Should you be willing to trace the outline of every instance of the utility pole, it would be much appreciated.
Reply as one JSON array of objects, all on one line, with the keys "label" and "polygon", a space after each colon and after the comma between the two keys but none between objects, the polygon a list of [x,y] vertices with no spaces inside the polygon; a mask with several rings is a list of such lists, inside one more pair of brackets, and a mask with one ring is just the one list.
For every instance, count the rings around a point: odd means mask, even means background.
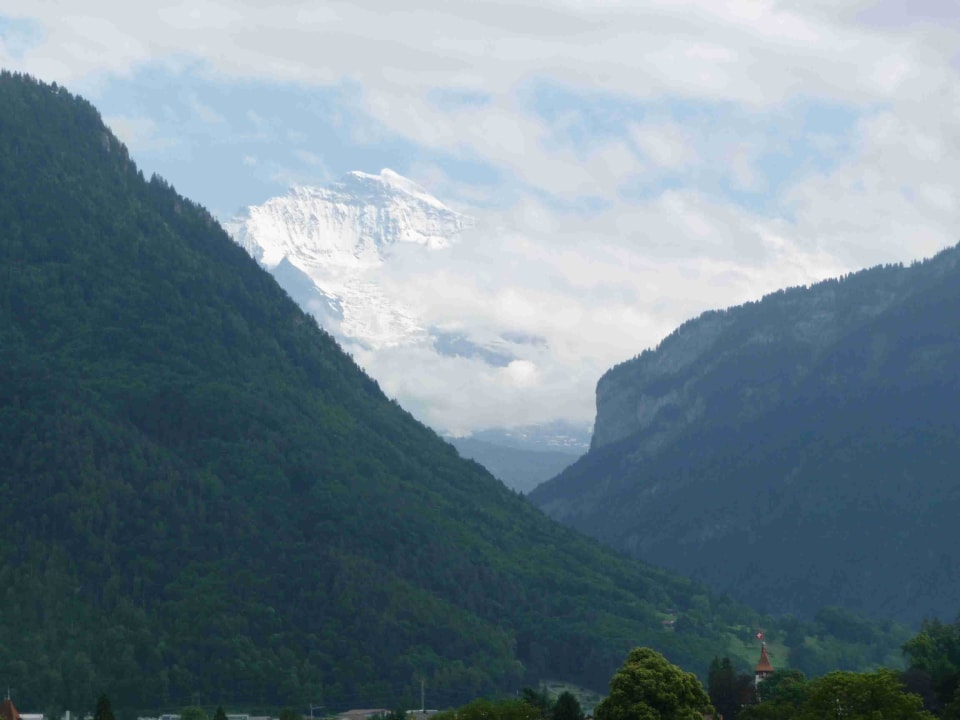
[{"label": "utility pole", "polygon": [[425,682],[423,676],[421,679],[421,714],[425,715]]}]

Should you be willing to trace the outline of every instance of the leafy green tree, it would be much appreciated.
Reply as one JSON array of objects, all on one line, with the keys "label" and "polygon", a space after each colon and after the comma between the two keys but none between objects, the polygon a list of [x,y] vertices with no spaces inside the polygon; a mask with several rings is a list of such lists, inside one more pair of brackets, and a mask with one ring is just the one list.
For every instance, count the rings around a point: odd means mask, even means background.
[{"label": "leafy green tree", "polygon": [[756,699],[761,702],[743,707],[738,716],[738,720],[790,720],[800,713],[809,692],[809,684],[801,671],[794,669],[783,669],[775,672],[761,683],[756,692]]},{"label": "leafy green tree", "polygon": [[935,690],[930,673],[919,669],[911,668],[901,673],[900,678],[906,692],[918,694],[923,700],[924,708],[936,715],[940,715],[944,706]]},{"label": "leafy green tree", "polygon": [[610,694],[596,708],[596,720],[700,720],[703,714],[713,711],[709,698],[695,675],[684,671],[669,662],[658,652],[646,647],[632,650],[624,663],[610,681]]},{"label": "leafy green tree", "polygon": [[923,709],[922,699],[917,694],[905,693],[897,672],[889,669],[881,669],[872,673],[833,672],[810,683],[809,693],[798,716],[799,720],[823,720],[827,718],[840,718],[848,720],[933,720],[934,716]]},{"label": "leafy green tree", "polygon": [[538,720],[541,716],[541,710],[524,700],[509,700],[496,702],[485,699],[479,699],[460,708],[454,712],[442,713],[435,716],[438,720]]},{"label": "leafy green tree", "polygon": [[794,720],[797,716],[800,710],[787,704],[783,704],[774,702],[763,702],[742,708],[738,716],[738,720]]},{"label": "leafy green tree", "polygon": [[552,715],[552,720],[584,720],[584,714],[578,699],[570,691],[563,691],[557,698],[553,706]]},{"label": "leafy green tree", "polygon": [[870,673],[835,672],[808,683],[798,671],[783,671],[776,673],[761,684],[763,701],[757,705],[744,709],[740,715],[740,720],[821,720],[837,718],[844,720],[931,720],[934,716],[923,709],[923,701],[919,695],[906,692],[897,671],[883,669]]},{"label": "leafy green tree", "polygon": [[[215,712],[213,720],[227,720],[227,716],[225,711],[222,706],[218,706]],[[283,712],[282,710],[280,716],[282,720],[283,716]]]},{"label": "leafy green tree", "polygon": [[208,716],[202,708],[195,706],[189,706],[182,709],[180,715],[180,720],[209,720]]},{"label": "leafy green tree", "polygon": [[[279,714],[279,720],[302,720],[302,715],[293,708],[288,707],[282,709]],[[391,720],[395,720],[392,714],[387,716]],[[399,720],[406,720],[404,713]],[[214,720],[220,720],[219,718],[215,717]]]},{"label": "leafy green tree", "polygon": [[920,632],[903,645],[903,652],[908,660],[910,671],[927,674],[940,707],[952,703],[960,688],[960,623],[944,624],[938,621],[923,622]]},{"label": "leafy green tree", "polygon": [[764,680],[759,687],[759,693],[763,700],[772,700],[789,702],[799,707],[806,699],[809,685],[805,675],[802,671],[795,669],[783,669],[775,672]]},{"label": "leafy green tree", "polygon": [[552,705],[551,700],[548,693],[544,689],[539,690],[529,687],[522,688],[522,695],[521,700],[532,707],[537,708],[540,712],[541,718],[550,712]]},{"label": "leafy green tree", "polygon": [[960,689],[955,694],[953,700],[944,707],[940,716],[941,720],[960,720]]},{"label": "leafy green tree", "polygon": [[115,720],[110,701],[106,694],[101,694],[98,699],[94,715],[94,720]]}]

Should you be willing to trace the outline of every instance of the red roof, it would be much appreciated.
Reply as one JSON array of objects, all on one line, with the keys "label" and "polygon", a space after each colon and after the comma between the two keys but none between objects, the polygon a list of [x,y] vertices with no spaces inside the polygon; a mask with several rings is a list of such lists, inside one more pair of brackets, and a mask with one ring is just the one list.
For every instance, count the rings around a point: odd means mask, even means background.
[{"label": "red roof", "polygon": [[0,717],[4,720],[20,720],[20,715],[10,699],[6,698],[0,704]]},{"label": "red roof", "polygon": [[764,643],[762,647],[760,659],[756,666],[756,672],[759,673],[763,672],[768,673],[774,672],[774,669],[770,663]]}]

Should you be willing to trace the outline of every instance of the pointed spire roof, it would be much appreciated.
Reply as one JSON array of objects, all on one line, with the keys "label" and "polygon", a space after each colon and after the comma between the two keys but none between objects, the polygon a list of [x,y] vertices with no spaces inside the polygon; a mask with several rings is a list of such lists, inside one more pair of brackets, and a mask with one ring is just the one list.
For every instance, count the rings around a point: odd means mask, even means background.
[{"label": "pointed spire roof", "polygon": [[0,704],[0,717],[3,720],[20,720],[20,715],[9,696],[9,690],[6,697]]},{"label": "pointed spire roof", "polygon": [[762,646],[760,659],[756,666],[756,673],[771,673],[775,671],[769,660],[766,650],[765,643],[763,643]]}]

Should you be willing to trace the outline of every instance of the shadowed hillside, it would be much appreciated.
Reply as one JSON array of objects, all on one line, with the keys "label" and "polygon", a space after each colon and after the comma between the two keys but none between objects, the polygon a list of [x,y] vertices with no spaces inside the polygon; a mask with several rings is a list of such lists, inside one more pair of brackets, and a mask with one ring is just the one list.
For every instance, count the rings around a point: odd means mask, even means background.
[{"label": "shadowed hillside", "polygon": [[770,612],[791,612],[808,616],[824,605],[839,605],[858,612],[912,622],[928,616],[954,617],[960,592],[960,556],[954,519],[960,512],[960,488],[956,483],[960,446],[960,253],[955,247],[913,267],[879,267],[810,287],[778,292],[754,304],[707,314],[682,326],[657,348],[611,370],[597,384],[598,412],[591,453],[531,495],[549,514],[637,557],[689,575]]}]

